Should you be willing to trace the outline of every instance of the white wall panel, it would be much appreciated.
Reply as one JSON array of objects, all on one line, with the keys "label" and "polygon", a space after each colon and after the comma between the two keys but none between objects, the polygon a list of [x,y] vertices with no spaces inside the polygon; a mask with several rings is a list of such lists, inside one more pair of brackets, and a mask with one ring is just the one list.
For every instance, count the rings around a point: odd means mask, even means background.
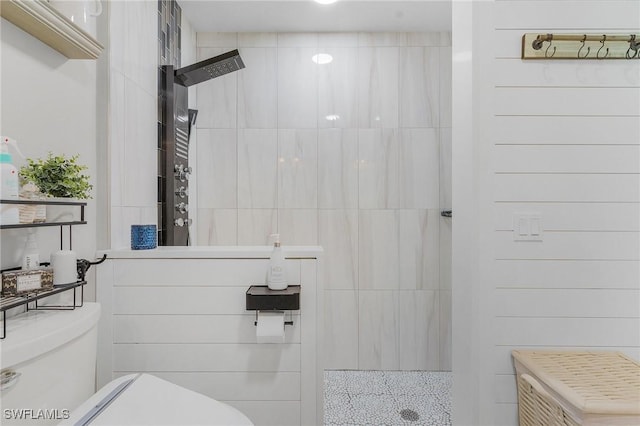
[{"label": "white wall panel", "polygon": [[521,39],[525,31],[520,29],[516,30],[510,30],[496,29],[495,33],[496,35],[492,43],[492,51],[495,57],[501,59],[516,59],[520,60],[521,56],[521,48],[522,44]]},{"label": "white wall panel", "polygon": [[248,287],[192,287],[188,288],[176,287],[148,287],[115,287],[113,291],[114,303],[114,314],[153,314],[164,315],[187,314],[241,314],[246,313],[245,306],[245,294]]},{"label": "white wall panel", "polygon": [[496,402],[501,403],[517,403],[517,391],[516,374],[497,374],[495,378],[495,388]]},{"label": "white wall panel", "polygon": [[637,289],[640,281],[640,261],[600,260],[568,260],[558,261],[554,259],[546,259],[542,260],[496,260],[495,265],[495,284],[497,288],[581,288],[588,289],[593,288],[616,289]]},{"label": "white wall panel", "polygon": [[499,317],[567,317],[590,318],[640,318],[640,290],[635,289],[623,290],[595,289],[588,290],[582,289],[498,289],[495,293],[496,306],[495,315]]},{"label": "white wall panel", "polygon": [[[102,298],[111,302],[104,305],[101,345],[104,350],[98,361],[100,386],[115,377],[134,372],[147,372],[221,401],[232,401],[257,424],[322,424],[323,407],[323,359],[322,355],[323,289],[317,287],[319,270],[317,258],[291,259],[287,261],[291,279],[302,286],[300,309],[285,316],[285,320],[293,319],[293,325],[285,325],[285,339],[283,343],[257,343],[254,312],[246,310],[246,290],[257,276],[263,283],[267,260],[237,247],[231,252],[239,258],[224,259],[219,257],[189,258],[189,250],[175,253],[176,258],[166,258],[166,252],[156,258],[134,259],[121,259],[118,252],[109,253],[110,258],[100,271]],[[203,256],[204,248],[195,248],[196,256]],[[222,256],[230,254],[218,249]],[[286,414],[278,411],[287,408]]]},{"label": "white wall panel", "polygon": [[[587,2],[581,0],[565,1],[559,6],[557,1],[553,0],[524,0],[512,2],[508,1],[498,1],[495,5],[495,29],[522,29],[545,28],[547,33],[551,29],[569,31],[590,28],[599,32],[606,29],[635,28],[640,27],[640,6],[637,2],[629,1],[621,1]],[[586,2],[589,7],[584,7]]]},{"label": "white wall panel", "polygon": [[640,144],[640,127],[638,117],[630,116],[611,117],[573,116],[569,117],[561,116],[499,116],[495,118],[494,139],[496,144],[595,144],[608,145],[623,144],[636,145]]},{"label": "white wall panel", "polygon": [[544,242],[513,241],[513,233],[508,231],[500,231],[495,234],[496,259],[554,259],[558,260],[569,259],[610,260],[640,260],[640,232],[545,232],[543,236]]},{"label": "white wall panel", "polygon": [[537,172],[552,173],[640,173],[640,145],[603,146],[599,145],[500,145],[495,148],[496,161],[495,170],[500,173],[533,173]]},{"label": "white wall panel", "polygon": [[[639,360],[640,356],[640,90],[640,61],[520,60],[523,33],[635,33],[640,26],[640,4],[636,1],[603,1],[500,0],[474,3],[469,22],[454,14],[454,23],[472,23],[473,30],[457,40],[462,47],[472,40],[472,65],[454,61],[454,86],[463,87],[466,82],[455,78],[473,71],[473,117],[464,121],[453,138],[454,160],[463,161],[474,173],[454,171],[454,182],[472,187],[471,199],[453,204],[473,209],[473,215],[458,214],[457,229],[464,228],[466,235],[453,238],[454,254],[465,255],[464,247],[472,232],[479,236],[471,252],[480,265],[469,276],[453,271],[453,310],[471,307],[461,297],[466,291],[473,295],[472,325],[485,324],[486,332],[478,325],[470,350],[467,341],[459,339],[453,353],[469,352],[469,359],[456,357],[472,371],[493,370],[490,377],[479,371],[470,379],[459,375],[457,395],[464,395],[460,387],[477,386],[470,398],[477,406],[463,424],[517,425],[517,394],[511,350],[519,348],[621,351]],[[540,213],[543,229],[542,242],[515,242],[513,238],[513,216],[519,213]],[[468,131],[475,136],[468,145],[460,135]],[[468,265],[471,258],[454,259],[454,265]],[[466,52],[454,45],[453,58]],[[461,400],[453,405],[466,410]],[[465,156],[472,147],[472,159]],[[489,250],[488,259],[481,256]]]},{"label": "white wall panel", "polygon": [[300,399],[300,372],[282,372],[276,375],[269,372],[244,372],[153,372],[155,376],[195,391],[218,400],[226,400],[249,401],[253,400],[296,401]]},{"label": "white wall panel", "polygon": [[514,214],[519,213],[536,213],[541,215],[544,230],[551,231],[640,231],[640,203],[497,203],[495,207],[495,230],[513,230]]},{"label": "white wall panel", "polygon": [[564,202],[640,202],[640,176],[633,174],[513,174],[509,175],[501,174],[495,176],[494,183],[494,201],[512,201],[543,202],[547,201]]},{"label": "white wall panel", "polygon": [[[113,317],[114,341],[116,343],[225,343],[257,343],[256,338],[255,316],[251,311],[243,315],[117,315]],[[285,343],[300,343],[299,314],[293,317],[294,325],[285,327]]]},{"label": "white wall panel", "polygon": [[517,404],[505,403],[497,403],[494,405],[495,415],[495,421],[492,425],[499,426],[510,426],[518,424],[518,408]]},{"label": "white wall panel", "polygon": [[[166,285],[173,286],[245,286],[249,283],[254,284],[263,284],[268,265],[268,259],[184,259],[174,260],[169,262],[163,259],[150,259],[143,262],[133,259],[123,259],[118,261],[115,269],[114,276],[116,286],[162,286]],[[287,267],[287,273],[291,280],[299,280],[300,274],[300,264],[298,260],[287,260],[285,263]]]},{"label": "white wall panel", "polygon": [[286,371],[293,372],[300,371],[300,345],[294,344],[114,344],[114,371],[144,372],[167,371],[179,372],[212,371],[228,371],[275,372]]},{"label": "white wall panel", "polygon": [[[631,61],[559,61],[551,63],[547,61],[524,61],[520,59],[519,50],[516,58],[497,58],[496,63],[496,72],[494,78],[495,86],[504,87],[512,86],[527,87],[588,87],[592,86],[605,87],[640,87],[640,68]],[[596,53],[592,49],[590,55]]]},{"label": "white wall panel", "polygon": [[[585,88],[581,87],[569,88],[541,87],[521,87],[517,88],[495,88],[495,115],[567,115],[572,116],[585,115],[618,116],[633,116],[640,117],[640,88]],[[562,102],[557,101],[562,98]]]},{"label": "white wall panel", "polygon": [[508,318],[495,318],[495,344],[518,345],[554,346],[563,347],[567,346],[602,347],[629,346],[640,346],[640,321],[636,318],[525,318],[506,317]]}]

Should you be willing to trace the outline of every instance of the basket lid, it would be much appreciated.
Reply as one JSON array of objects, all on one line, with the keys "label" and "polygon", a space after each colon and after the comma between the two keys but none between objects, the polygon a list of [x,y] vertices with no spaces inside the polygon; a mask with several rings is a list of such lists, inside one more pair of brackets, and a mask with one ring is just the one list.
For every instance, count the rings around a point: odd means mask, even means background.
[{"label": "basket lid", "polygon": [[533,351],[513,350],[512,354],[515,360],[524,366],[542,383],[562,397],[575,407],[584,413],[598,414],[635,415],[640,414],[640,363],[618,352],[609,352],[587,351],[583,352],[565,351]]}]

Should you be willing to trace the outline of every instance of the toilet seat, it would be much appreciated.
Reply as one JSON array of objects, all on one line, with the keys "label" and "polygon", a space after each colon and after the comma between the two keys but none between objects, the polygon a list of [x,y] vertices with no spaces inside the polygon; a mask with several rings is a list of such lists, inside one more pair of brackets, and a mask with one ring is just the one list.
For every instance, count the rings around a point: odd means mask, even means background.
[{"label": "toilet seat", "polygon": [[[116,379],[106,385],[79,407],[70,414],[70,418],[63,421],[60,425],[78,425],[83,424],[95,426],[146,425],[152,426],[167,425],[196,425],[253,426],[252,422],[238,410],[226,404],[148,374],[133,374]],[[101,411],[96,409],[97,406],[103,406]],[[93,411],[95,415],[91,419]]]}]

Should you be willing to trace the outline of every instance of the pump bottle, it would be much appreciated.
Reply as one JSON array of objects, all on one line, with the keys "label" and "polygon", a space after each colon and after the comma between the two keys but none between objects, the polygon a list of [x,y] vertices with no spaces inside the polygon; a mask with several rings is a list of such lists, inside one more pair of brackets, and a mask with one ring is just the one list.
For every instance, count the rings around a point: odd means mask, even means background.
[{"label": "pump bottle", "polygon": [[284,253],[282,251],[281,244],[279,238],[279,234],[273,234],[272,237],[275,237],[274,247],[269,260],[269,267],[267,273],[267,285],[270,290],[285,290],[288,286],[286,274]]},{"label": "pump bottle", "polygon": [[38,269],[40,265],[39,258],[39,252],[36,239],[36,234],[35,229],[31,228],[25,245],[24,254],[22,264],[22,270],[29,270]]},{"label": "pump bottle", "polygon": [[[1,141],[0,154],[0,199],[11,200],[18,199],[19,185],[18,170],[12,163],[13,158],[9,150],[9,146],[13,147],[19,155],[23,156],[17,145],[17,141],[7,137],[3,136]],[[18,205],[12,204],[2,204],[0,207],[0,224],[5,225],[19,224],[19,210]]]}]

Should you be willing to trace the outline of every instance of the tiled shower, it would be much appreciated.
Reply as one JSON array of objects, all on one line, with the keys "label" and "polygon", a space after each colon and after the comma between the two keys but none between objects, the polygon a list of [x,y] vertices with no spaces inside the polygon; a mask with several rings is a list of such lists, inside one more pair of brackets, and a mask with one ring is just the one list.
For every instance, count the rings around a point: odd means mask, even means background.
[{"label": "tiled shower", "polygon": [[[440,210],[451,209],[450,184],[451,119],[450,114],[451,49],[449,33],[197,33],[197,61],[238,48],[247,68],[197,86],[197,141],[192,152],[197,173],[197,208],[194,235],[196,245],[265,245],[269,234],[280,233],[283,245],[320,245],[324,247],[325,329],[325,365],[326,369],[449,370],[451,321],[450,254],[451,219],[440,217]],[[318,52],[332,55],[332,62],[320,66],[311,60]]]}]

